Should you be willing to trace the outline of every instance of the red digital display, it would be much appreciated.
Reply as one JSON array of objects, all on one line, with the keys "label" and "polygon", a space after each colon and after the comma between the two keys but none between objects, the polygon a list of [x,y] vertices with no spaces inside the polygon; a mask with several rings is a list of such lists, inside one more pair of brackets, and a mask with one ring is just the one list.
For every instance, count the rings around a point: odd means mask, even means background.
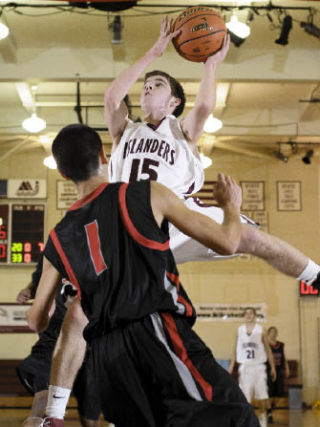
[{"label": "red digital display", "polygon": [[7,263],[8,259],[8,221],[9,205],[0,205],[0,263]]},{"label": "red digital display", "polygon": [[300,281],[300,296],[319,296],[319,290],[318,290],[307,284],[303,281]]}]

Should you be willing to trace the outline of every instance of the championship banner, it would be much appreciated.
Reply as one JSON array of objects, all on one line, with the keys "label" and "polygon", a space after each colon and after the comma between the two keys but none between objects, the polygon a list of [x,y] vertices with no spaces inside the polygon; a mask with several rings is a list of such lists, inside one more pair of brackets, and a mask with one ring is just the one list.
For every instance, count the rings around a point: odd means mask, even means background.
[{"label": "championship banner", "polygon": [[77,190],[74,183],[72,181],[62,180],[58,180],[56,184],[57,184],[56,199],[57,203],[56,208],[58,210],[68,210],[78,199],[78,195]]},{"label": "championship banner", "polygon": [[236,322],[244,322],[243,314],[245,309],[249,307],[255,309],[257,314],[257,322],[266,321],[266,317],[267,303],[255,303],[237,304],[215,303],[202,303],[200,304],[195,304],[195,308],[197,313],[197,320],[203,321]]},{"label": "championship banner", "polygon": [[31,304],[4,303],[0,303],[0,333],[34,333],[27,324],[26,317],[26,312],[30,309]]}]

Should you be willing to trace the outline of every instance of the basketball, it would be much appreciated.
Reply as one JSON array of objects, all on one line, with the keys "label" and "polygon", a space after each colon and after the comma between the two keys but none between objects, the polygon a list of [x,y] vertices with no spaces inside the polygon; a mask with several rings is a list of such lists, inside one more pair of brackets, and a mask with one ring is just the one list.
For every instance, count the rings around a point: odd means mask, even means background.
[{"label": "basketball", "polygon": [[182,31],[172,40],[175,48],[182,57],[190,61],[197,62],[205,62],[207,58],[219,50],[223,43],[226,32],[225,22],[218,12],[209,8],[199,6],[197,7],[190,7],[183,11],[176,19],[174,23],[173,31],[180,30]]}]

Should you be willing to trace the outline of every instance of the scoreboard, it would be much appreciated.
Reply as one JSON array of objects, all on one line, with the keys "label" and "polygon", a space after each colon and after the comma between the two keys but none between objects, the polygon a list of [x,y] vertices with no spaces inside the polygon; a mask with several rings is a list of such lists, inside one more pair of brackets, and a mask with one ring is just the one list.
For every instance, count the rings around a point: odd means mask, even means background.
[{"label": "scoreboard", "polygon": [[28,204],[0,204],[0,264],[12,264],[12,265],[33,263],[37,262],[40,254],[44,248],[44,219],[45,205],[32,203]]},{"label": "scoreboard", "polygon": [[9,206],[7,205],[0,205],[0,263],[7,263],[8,249],[8,220],[9,216],[8,214],[9,210]]},{"label": "scoreboard", "polygon": [[309,296],[320,296],[320,294],[319,290],[305,283],[304,281],[300,281],[300,285],[299,292],[300,297]]}]

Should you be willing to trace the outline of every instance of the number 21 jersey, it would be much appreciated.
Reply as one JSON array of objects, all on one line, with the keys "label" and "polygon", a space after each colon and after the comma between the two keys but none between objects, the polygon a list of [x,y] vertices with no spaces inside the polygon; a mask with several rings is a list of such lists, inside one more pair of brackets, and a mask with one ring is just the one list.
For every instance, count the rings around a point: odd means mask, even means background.
[{"label": "number 21 jersey", "polygon": [[263,330],[261,325],[257,324],[256,323],[251,333],[252,334],[248,334],[246,325],[242,325],[238,328],[237,351],[237,362],[243,364],[247,364],[251,365],[265,363],[267,359],[267,356],[264,345],[262,341],[262,336]]},{"label": "number 21 jersey", "polygon": [[109,164],[109,178],[110,182],[128,182],[146,180],[156,180],[170,189],[181,198],[199,191],[203,184],[204,178],[204,174],[202,165],[200,161],[192,152],[186,140],[181,128],[180,123],[173,115],[167,115],[156,128],[146,123],[137,123],[129,122],[125,129],[119,144],[112,154]]}]

